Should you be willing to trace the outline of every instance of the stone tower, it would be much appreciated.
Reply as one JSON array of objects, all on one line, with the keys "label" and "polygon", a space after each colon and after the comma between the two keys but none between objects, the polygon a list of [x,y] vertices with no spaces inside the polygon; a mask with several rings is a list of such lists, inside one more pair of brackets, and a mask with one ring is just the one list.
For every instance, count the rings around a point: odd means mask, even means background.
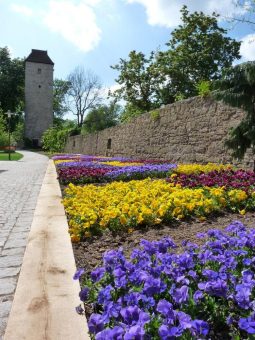
[{"label": "stone tower", "polygon": [[54,64],[47,54],[47,51],[32,49],[32,51],[25,61],[25,137],[31,141],[34,147],[41,146],[41,139],[43,132],[53,125],[53,70]]}]

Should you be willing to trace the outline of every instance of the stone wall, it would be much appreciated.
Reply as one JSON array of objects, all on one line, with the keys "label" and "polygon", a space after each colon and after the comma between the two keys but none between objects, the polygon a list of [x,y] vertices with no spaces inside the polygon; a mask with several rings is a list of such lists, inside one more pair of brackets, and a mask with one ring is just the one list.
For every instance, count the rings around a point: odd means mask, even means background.
[{"label": "stone wall", "polygon": [[[224,146],[224,142],[231,127],[235,127],[244,116],[244,112],[238,109],[227,106],[221,102],[217,102],[210,98],[195,97],[168,105],[158,110],[159,116],[149,112],[132,119],[130,122],[92,134],[85,136],[73,136],[68,139],[65,149],[66,152],[73,153],[82,153],[92,155],[119,156],[125,156],[135,158],[165,159],[178,162],[197,162],[201,163],[210,162],[222,162],[224,163],[232,161],[230,154]],[[250,159],[246,158],[245,164],[248,165]]]}]

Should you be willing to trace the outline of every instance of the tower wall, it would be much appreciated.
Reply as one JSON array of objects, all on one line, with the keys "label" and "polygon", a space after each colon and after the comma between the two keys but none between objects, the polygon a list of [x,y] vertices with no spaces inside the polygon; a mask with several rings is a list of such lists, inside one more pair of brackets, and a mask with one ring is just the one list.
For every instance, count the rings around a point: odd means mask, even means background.
[{"label": "tower wall", "polygon": [[34,146],[41,145],[41,139],[43,132],[53,125],[53,65],[26,61],[25,68],[25,136],[32,141]]}]

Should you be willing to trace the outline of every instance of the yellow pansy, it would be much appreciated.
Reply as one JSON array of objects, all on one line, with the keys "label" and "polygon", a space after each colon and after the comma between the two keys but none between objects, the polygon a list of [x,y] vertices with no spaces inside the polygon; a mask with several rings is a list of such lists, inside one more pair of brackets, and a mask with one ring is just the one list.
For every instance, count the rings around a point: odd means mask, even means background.
[{"label": "yellow pansy", "polygon": [[176,173],[180,173],[189,175],[190,174],[207,173],[213,171],[218,171],[230,169],[232,168],[232,166],[228,164],[228,165],[209,163],[204,165],[200,164],[181,164],[174,170]]},{"label": "yellow pansy", "polygon": [[[115,182],[101,186],[91,185],[81,186],[77,186],[70,184],[65,191],[65,197],[63,201],[69,220],[70,229],[72,230],[71,234],[80,237],[91,231],[90,227],[106,228],[113,223],[121,228],[144,224],[160,223],[166,219],[173,218],[182,219],[188,216],[197,216],[204,219],[206,215],[222,209],[227,206],[239,210],[249,197],[245,192],[239,189],[227,190],[223,187],[219,188],[186,188],[172,185],[164,180],[156,180],[146,179],[141,181],[119,182]],[[73,240],[78,240],[74,236]]]}]

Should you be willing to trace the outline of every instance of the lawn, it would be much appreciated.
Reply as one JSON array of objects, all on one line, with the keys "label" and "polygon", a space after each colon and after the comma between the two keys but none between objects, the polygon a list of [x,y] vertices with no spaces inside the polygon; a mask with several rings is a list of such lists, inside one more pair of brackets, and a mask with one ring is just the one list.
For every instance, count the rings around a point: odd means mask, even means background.
[{"label": "lawn", "polygon": [[[12,153],[10,154],[11,156],[11,160],[15,160],[16,161],[20,160],[23,156],[23,155],[17,152]],[[9,154],[5,152],[0,152],[0,161],[8,161],[9,159]]]}]

